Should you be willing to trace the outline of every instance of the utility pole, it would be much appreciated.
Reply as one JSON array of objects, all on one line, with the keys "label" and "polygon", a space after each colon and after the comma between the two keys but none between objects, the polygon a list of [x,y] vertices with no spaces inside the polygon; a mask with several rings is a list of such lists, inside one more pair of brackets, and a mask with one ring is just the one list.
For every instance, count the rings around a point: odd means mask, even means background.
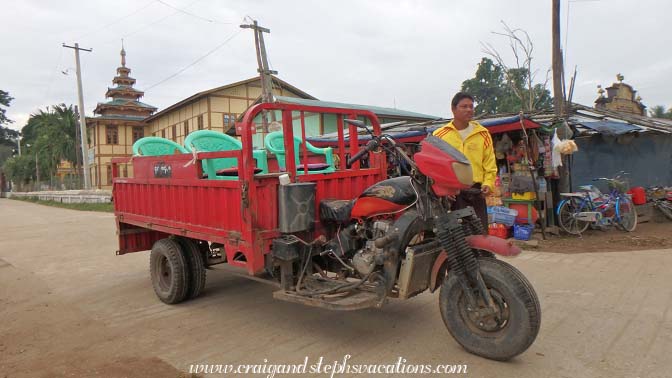
[{"label": "utility pole", "polygon": [[[560,36],[560,0],[552,0],[552,58],[553,80],[554,103],[555,115],[559,118],[568,116],[565,102],[564,93],[563,61]],[[559,168],[559,181],[558,185],[561,192],[570,192],[569,168],[568,165],[569,159],[562,156],[563,166]],[[566,134],[567,126],[565,122],[558,129],[558,136],[562,139],[567,139],[571,136]]]},{"label": "utility pole", "polygon": [[[267,55],[264,42],[263,33],[270,33],[270,29],[259,26],[257,21],[254,19],[252,24],[246,24],[240,25],[241,28],[246,29],[254,29],[255,44],[258,66],[258,72],[260,73],[260,77],[262,89],[262,103],[269,103],[273,101],[272,92],[272,74],[277,74],[277,71],[270,70],[268,63]],[[265,110],[262,114],[262,120],[265,131],[267,129],[268,122]],[[271,115],[274,121],[275,119],[275,113],[271,111]]]},{"label": "utility pole", "polygon": [[277,74],[277,71],[273,71],[269,68],[265,46],[264,42],[263,33],[270,33],[270,29],[259,26],[257,21],[255,19],[252,24],[246,24],[240,25],[240,27],[246,29],[246,28],[253,29],[255,34],[255,46],[257,55],[258,69],[260,75],[262,87],[262,102],[272,102],[272,74]]},{"label": "utility pole", "polygon": [[91,49],[85,49],[79,47],[78,43],[75,43],[74,46],[69,46],[65,44],[62,45],[63,47],[70,48],[75,50],[76,68],[77,79],[78,95],[80,126],[80,130],[83,168],[84,178],[84,186],[88,191],[91,187],[88,159],[88,147],[85,117],[85,109],[83,100],[83,96],[80,61],[79,50],[90,52],[93,50]]},{"label": "utility pole", "polygon": [[564,110],[563,71],[563,61],[560,36],[560,0],[552,0],[552,59],[553,81],[553,90],[555,114],[559,117],[564,114]]},{"label": "utility pole", "polygon": [[[81,150],[80,148],[76,148],[76,170],[78,173],[82,173],[82,155]],[[75,126],[75,131],[76,143],[81,146],[81,135],[80,128],[76,127]],[[75,106],[75,112],[77,116],[78,118],[79,116],[79,110],[78,106]]]}]

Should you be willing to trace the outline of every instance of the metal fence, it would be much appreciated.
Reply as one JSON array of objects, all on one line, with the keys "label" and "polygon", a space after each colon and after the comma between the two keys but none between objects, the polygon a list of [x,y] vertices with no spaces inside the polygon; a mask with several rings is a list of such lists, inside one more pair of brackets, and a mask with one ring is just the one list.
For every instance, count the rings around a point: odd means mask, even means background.
[{"label": "metal fence", "polygon": [[68,175],[63,177],[54,176],[48,179],[50,180],[31,181],[24,183],[19,182],[7,183],[9,191],[18,192],[50,191],[73,190],[80,190],[84,188],[84,182],[83,177],[74,175]]}]

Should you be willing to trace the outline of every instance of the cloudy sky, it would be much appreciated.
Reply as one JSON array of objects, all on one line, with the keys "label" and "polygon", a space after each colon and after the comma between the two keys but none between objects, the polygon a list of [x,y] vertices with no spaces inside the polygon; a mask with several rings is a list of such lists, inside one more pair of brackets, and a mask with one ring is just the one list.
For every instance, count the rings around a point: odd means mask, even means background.
[{"label": "cloudy sky", "polygon": [[[102,100],[120,62],[121,38],[127,52],[127,64],[137,81],[136,88],[146,91],[143,101],[162,109],[197,92],[256,76],[256,63],[253,33],[238,27],[246,17],[257,20],[272,31],[265,38],[271,65],[281,78],[320,99],[392,107],[441,116],[450,116],[449,101],[464,80],[473,77],[478,61],[485,55],[481,43],[491,43],[512,63],[507,40],[491,32],[502,30],[501,21],[528,32],[534,43],[533,63],[542,82],[551,61],[551,0],[473,0],[469,1],[429,0],[406,1],[388,0],[277,1],[265,0],[131,0],[99,1],[0,0],[2,15],[3,57],[0,61],[0,87],[15,98],[7,115],[16,122],[11,126],[20,130],[31,113],[54,103],[77,103],[74,52],[60,45],[77,43],[94,51],[81,53],[86,115]],[[592,106],[598,84],[609,86],[619,72],[639,93],[647,106],[672,106],[672,53],[669,48],[669,33],[661,16],[672,13],[672,3],[653,0],[562,0],[562,35],[568,72],[579,66],[574,100]]]}]

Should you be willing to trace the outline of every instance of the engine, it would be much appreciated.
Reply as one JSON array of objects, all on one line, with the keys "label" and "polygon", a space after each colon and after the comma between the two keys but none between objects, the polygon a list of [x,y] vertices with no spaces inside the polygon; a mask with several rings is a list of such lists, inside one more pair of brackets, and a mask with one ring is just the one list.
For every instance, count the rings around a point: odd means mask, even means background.
[{"label": "engine", "polygon": [[388,233],[392,223],[389,221],[379,220],[373,222],[371,229],[366,232],[366,241],[364,247],[356,252],[351,259],[354,269],[363,276],[365,276],[373,272],[377,265],[382,265],[384,261],[384,250],[375,246],[375,240],[384,236]]}]

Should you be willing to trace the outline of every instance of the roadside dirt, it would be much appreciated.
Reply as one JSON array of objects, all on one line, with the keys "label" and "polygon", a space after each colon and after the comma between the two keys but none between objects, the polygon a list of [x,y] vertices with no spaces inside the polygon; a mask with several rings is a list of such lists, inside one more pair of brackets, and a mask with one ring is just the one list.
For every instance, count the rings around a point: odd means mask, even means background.
[{"label": "roadside dirt", "polygon": [[34,274],[22,271],[0,259],[0,336],[0,378],[19,377],[61,378],[70,377],[141,378],[186,378],[191,376],[178,370],[164,361],[154,356],[143,354],[135,355],[134,350],[127,345],[122,347],[119,342],[127,337],[124,333],[112,330],[100,322],[85,315],[75,306],[62,302]]},{"label": "roadside dirt", "polygon": [[548,240],[541,240],[541,234],[535,234],[535,239],[539,239],[539,245],[537,249],[545,252],[574,253],[597,252],[616,252],[672,248],[672,222],[659,223],[647,222],[638,225],[635,231],[630,233],[613,228],[605,231],[588,229],[582,236],[562,235],[548,235]]}]

